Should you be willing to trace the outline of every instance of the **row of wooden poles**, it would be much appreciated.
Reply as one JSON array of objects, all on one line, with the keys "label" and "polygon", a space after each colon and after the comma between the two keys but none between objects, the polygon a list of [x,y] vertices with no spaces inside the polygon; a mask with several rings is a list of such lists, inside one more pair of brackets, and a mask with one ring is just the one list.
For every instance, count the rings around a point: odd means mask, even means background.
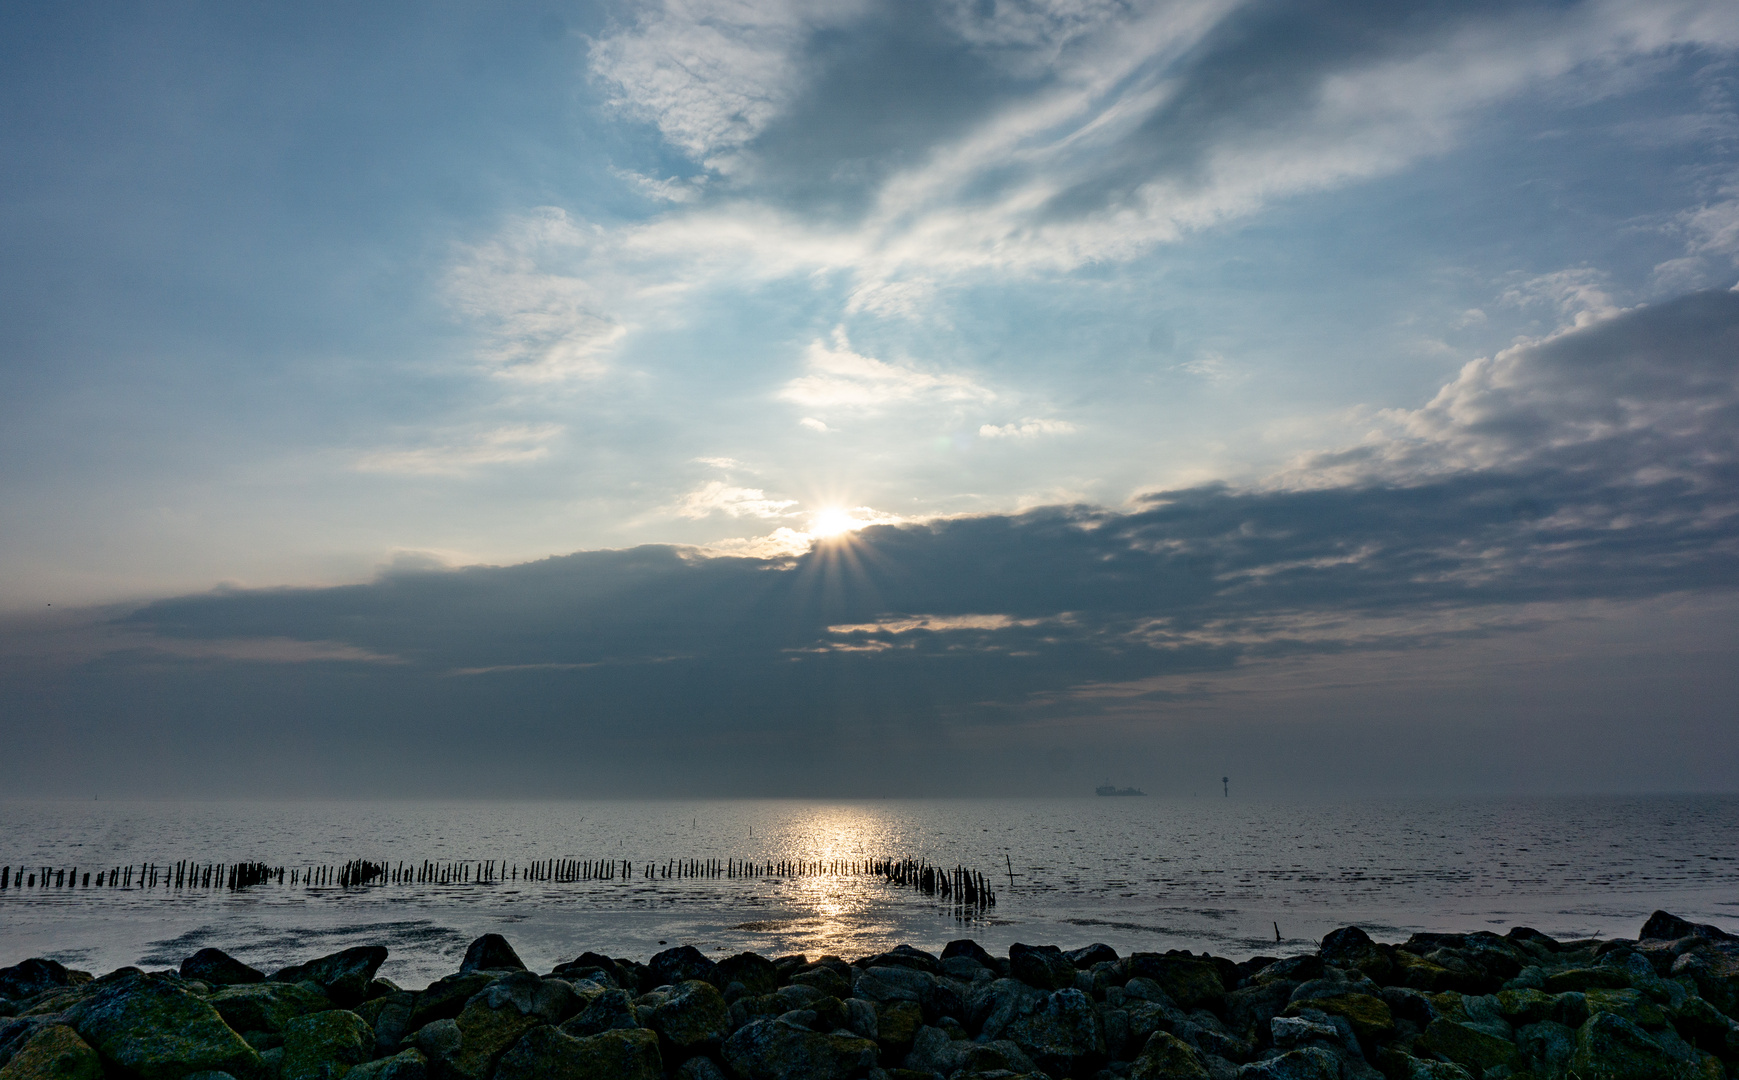
[{"label": "row of wooden poles", "polygon": [[[310,888],[400,884],[456,884],[530,881],[562,883],[635,879],[740,878],[842,876],[877,876],[894,885],[977,909],[995,904],[995,896],[983,875],[961,866],[948,869],[911,859],[803,860],[670,859],[662,863],[554,858],[525,864],[508,864],[501,860],[380,863],[361,859],[328,866],[274,867],[261,863],[204,863],[144,864],[95,871],[94,888],[225,889],[235,891],[266,883]],[[0,866],[0,889],[93,888],[92,872],[72,868]]]}]

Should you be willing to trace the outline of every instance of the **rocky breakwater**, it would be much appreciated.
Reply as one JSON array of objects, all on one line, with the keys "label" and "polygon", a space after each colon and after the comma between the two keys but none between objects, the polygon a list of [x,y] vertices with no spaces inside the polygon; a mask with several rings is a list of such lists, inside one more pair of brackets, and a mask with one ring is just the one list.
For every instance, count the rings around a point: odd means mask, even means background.
[{"label": "rocky breakwater", "polygon": [[376,977],[386,950],[358,947],[266,975],[216,950],[202,950],[173,971],[123,969],[97,978],[37,958],[0,971],[0,1080],[135,1078],[139,1080],[769,1080],[860,1077],[869,1080],[966,1080],[1029,1076],[1143,1080],[1524,1080],[1716,1080],[1739,1075],[1739,939],[1657,912],[1637,939],[1558,941],[1532,930],[1416,935],[1402,944],[1380,944],[1355,927],[1335,931],[1312,954],[1235,961],[1183,952],[1119,954],[1101,944],[1075,950],[1019,945],[997,957],[965,939],[935,955],[905,946],[858,960],[741,954],[716,961],[685,945],[643,962],[588,953],[543,975],[528,972],[505,939],[490,934],[473,943],[458,972],[415,991]]}]

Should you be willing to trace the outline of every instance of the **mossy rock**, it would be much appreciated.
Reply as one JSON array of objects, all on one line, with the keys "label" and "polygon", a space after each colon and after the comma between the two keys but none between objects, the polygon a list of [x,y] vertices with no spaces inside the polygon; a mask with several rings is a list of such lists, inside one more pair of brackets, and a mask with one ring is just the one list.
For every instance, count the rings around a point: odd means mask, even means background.
[{"label": "mossy rock", "polygon": [[1507,1022],[1517,1026],[1535,1023],[1552,1018],[1555,1014],[1557,1007],[1556,997],[1535,989],[1501,990],[1496,996],[1500,1013]]},{"label": "mossy rock", "polygon": [[891,1001],[876,1003],[876,1031],[878,1042],[885,1047],[909,1047],[923,1023],[922,1008],[914,1001]]},{"label": "mossy rock", "polygon": [[1557,994],[1568,992],[1586,992],[1590,990],[1612,990],[1629,988],[1632,980],[1625,972],[1611,967],[1591,967],[1587,968],[1575,968],[1550,974],[1546,977],[1545,988],[1548,993]]},{"label": "mossy rock", "polygon": [[1382,999],[1366,994],[1349,994],[1331,997],[1311,999],[1289,1005],[1281,1015],[1296,1016],[1304,1009],[1315,1009],[1327,1014],[1345,1017],[1362,1040],[1379,1041],[1393,1036],[1397,1029],[1390,1008]]},{"label": "mossy rock", "polygon": [[643,1029],[615,1029],[592,1036],[576,1038],[549,1027],[540,1026],[527,1033],[501,1059],[494,1073],[494,1080],[657,1080],[664,1074],[658,1038],[653,1032]]},{"label": "mossy rock", "polygon": [[480,1080],[489,1075],[497,1060],[531,1029],[545,1023],[538,1015],[526,1015],[513,1007],[491,1008],[478,998],[467,1005],[455,1021],[462,1037],[459,1048],[446,1061],[452,1076]]},{"label": "mossy rock", "polygon": [[73,1030],[65,1025],[53,1024],[38,1028],[12,1056],[0,1072],[0,1080],[102,1080],[103,1072],[99,1054]]},{"label": "mossy rock", "polygon": [[[1583,1080],[1699,1080],[1707,1073],[1702,1059],[1680,1054],[1654,1040],[1641,1028],[1613,1012],[1594,1013],[1577,1033],[1577,1048],[1570,1067]],[[1715,1077],[1720,1077],[1720,1067],[1717,1061]]]},{"label": "mossy rock", "polygon": [[428,1080],[430,1070],[427,1057],[416,1049],[407,1049],[393,1056],[357,1065],[346,1074],[345,1080]]},{"label": "mossy rock", "polygon": [[1167,1032],[1157,1032],[1148,1038],[1129,1071],[1130,1080],[1209,1080],[1210,1075],[1197,1052],[1182,1040]]},{"label": "mossy rock", "polygon": [[1620,1016],[1631,1023],[1646,1029],[1657,1030],[1668,1026],[1669,1020],[1666,1010],[1636,990],[1590,990],[1585,992],[1584,997],[1589,1015],[1608,1013]]},{"label": "mossy rock", "polygon": [[334,1009],[334,1003],[312,983],[263,982],[254,984],[232,985],[214,992],[206,998],[207,1003],[216,1010],[230,1028],[236,1031],[262,1031],[282,1033],[291,1021],[302,1016]]},{"label": "mossy rock", "polygon": [[1226,991],[1217,967],[1209,961],[1181,955],[1164,955],[1149,953],[1135,953],[1123,963],[1130,978],[1144,977],[1154,980],[1178,1007],[1187,1010],[1198,1008],[1222,1009]]},{"label": "mossy rock", "polygon": [[1475,1076],[1482,1076],[1486,1069],[1500,1065],[1513,1067],[1516,1063],[1518,1049],[1512,1042],[1455,1020],[1440,1018],[1432,1021],[1420,1039],[1419,1046],[1464,1067]]},{"label": "mossy rock", "polygon": [[284,1032],[284,1055],[280,1070],[280,1080],[339,1080],[354,1066],[369,1060],[374,1055],[375,1033],[361,1016],[344,1010],[330,1010],[297,1018],[289,1023]]},{"label": "mossy rock", "polygon": [[222,1071],[246,1080],[257,1076],[264,1066],[258,1053],[230,1027],[210,1004],[165,976],[141,975],[105,985],[94,995],[68,1012],[67,1018],[83,1040],[98,1052],[106,1067],[146,1080],[179,1080],[189,1074],[204,1071]]}]

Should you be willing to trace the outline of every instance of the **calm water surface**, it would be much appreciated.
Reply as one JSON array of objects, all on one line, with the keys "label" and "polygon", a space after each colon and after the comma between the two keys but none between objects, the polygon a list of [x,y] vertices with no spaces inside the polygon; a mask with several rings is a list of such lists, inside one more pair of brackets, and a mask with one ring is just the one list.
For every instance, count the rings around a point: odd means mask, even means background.
[{"label": "calm water surface", "polygon": [[81,873],[132,863],[257,861],[295,867],[366,857],[375,861],[613,859],[647,862],[682,858],[840,860],[903,856],[974,867],[997,878],[998,902],[985,918],[961,921],[950,908],[868,878],[727,879],[396,886],[344,890],[263,886],[237,894],[163,890],[10,889],[0,895],[0,965],[41,954],[99,973],[126,964],[166,967],[211,944],[266,970],[357,943],[384,944],[392,951],[382,975],[414,987],[455,969],[467,943],[482,932],[503,932],[530,966],[543,971],[588,949],[642,960],[666,944],[693,944],[710,953],[831,954],[852,958],[903,942],[930,949],[967,935],[998,951],[1017,941],[1074,947],[1101,940],[1120,950],[1187,948],[1240,958],[1306,949],[1327,930],[1354,922],[1384,940],[1419,930],[1501,929],[1524,923],[1559,936],[1632,935],[1654,908],[1739,927],[1739,796],[1641,798],[1405,800],[1283,804],[1221,799],[1112,798],[991,800],[530,802],[0,802],[0,860],[16,867],[78,866]]}]

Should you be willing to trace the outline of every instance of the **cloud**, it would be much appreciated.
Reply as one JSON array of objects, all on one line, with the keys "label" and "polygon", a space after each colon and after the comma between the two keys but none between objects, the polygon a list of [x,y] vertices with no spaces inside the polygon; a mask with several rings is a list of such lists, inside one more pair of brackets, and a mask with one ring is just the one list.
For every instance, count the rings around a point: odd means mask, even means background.
[{"label": "cloud", "polygon": [[1002,425],[981,425],[978,433],[981,438],[994,439],[1023,439],[1041,436],[1069,434],[1075,431],[1074,425],[1066,421],[1043,418],[1027,418],[1022,420]]},{"label": "cloud", "polygon": [[829,426],[823,421],[819,419],[811,417],[805,417],[799,420],[800,426],[818,432],[826,432],[830,430]]},{"label": "cloud", "polygon": [[[431,761],[429,776],[462,776],[485,760],[513,774],[562,775],[551,762],[600,762],[629,791],[666,772],[668,747],[704,748],[705,775],[744,791],[794,790],[773,781],[849,760],[881,775],[922,775],[929,756],[955,770],[1034,731],[1114,722],[1159,753],[1172,718],[1211,703],[1256,733],[1254,746],[1285,741],[1293,770],[1330,768],[1342,745],[1289,742],[1273,718],[1343,682],[1343,706],[1370,709],[1373,670],[1449,665],[1418,685],[1476,687],[1500,668],[1558,688],[1515,714],[1546,742],[1575,743],[1611,692],[1574,659],[1654,649],[1638,684],[1673,686],[1646,714],[1658,731],[1718,733],[1729,719],[1739,582],[1739,294],[1720,290],[1627,312],[1471,363],[1421,408],[1393,413],[1381,437],[1299,463],[1296,481],[1240,488],[1217,484],[1147,493],[1120,510],[1080,505],[870,525],[825,545],[791,529],[706,550],[660,546],[583,553],[514,566],[396,571],[364,586],[238,591],[165,599],[98,620],[103,632],[154,643],[158,654],[111,651],[77,662],[69,710],[112,735],[84,744],[126,746],[131,723],[154,725],[159,744],[190,754],[211,714],[240,711],[323,752],[331,737],[314,717],[366,715],[381,740],[364,761]],[[697,491],[696,511],[776,517],[794,504],[719,483]],[[1417,769],[1427,731],[1410,722],[1386,727],[1398,770]],[[0,667],[12,702],[42,693],[43,664]],[[374,661],[300,665],[293,695],[262,657]],[[4,734],[27,762],[46,752],[15,719]],[[1290,685],[1238,714],[1241,687]],[[1702,606],[1679,630],[1668,614],[1688,596]],[[1565,643],[1604,635],[1610,644],[1564,654]],[[201,660],[165,670],[160,657],[179,652]],[[1398,716],[1437,709],[1415,699]]]},{"label": "cloud", "polygon": [[711,481],[684,495],[677,505],[676,513],[683,518],[701,519],[718,512],[734,518],[744,517],[775,518],[789,515],[789,509],[797,504],[797,500],[768,498],[762,489],[733,486],[721,481]]},{"label": "cloud", "polygon": [[843,329],[835,329],[831,347],[817,339],[805,351],[805,373],[787,382],[778,393],[780,399],[809,408],[845,408],[870,409],[896,403],[982,401],[994,398],[994,393],[962,375],[935,373],[866,356],[852,350]]},{"label": "cloud", "polygon": [[551,442],[564,432],[560,424],[537,425],[510,425],[474,434],[456,437],[438,444],[407,448],[372,450],[358,457],[351,467],[363,472],[459,476],[485,466],[519,464],[540,460],[549,456]]}]

